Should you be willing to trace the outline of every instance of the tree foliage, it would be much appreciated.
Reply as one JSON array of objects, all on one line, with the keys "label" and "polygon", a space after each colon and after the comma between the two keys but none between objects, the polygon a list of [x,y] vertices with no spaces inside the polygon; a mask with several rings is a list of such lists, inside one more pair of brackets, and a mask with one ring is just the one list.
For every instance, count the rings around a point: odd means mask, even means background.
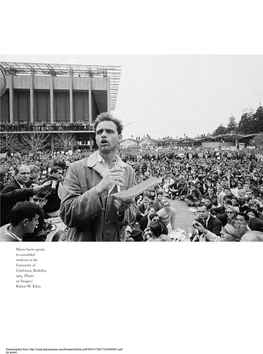
[{"label": "tree foliage", "polygon": [[55,150],[61,150],[66,151],[70,149],[75,140],[73,135],[69,133],[63,133],[61,134],[57,134],[53,137],[53,145]]},{"label": "tree foliage", "polygon": [[260,134],[256,134],[254,138],[250,141],[250,145],[259,148],[263,146],[263,133],[258,133]]},{"label": "tree foliage", "polygon": [[215,136],[223,134],[226,134],[227,130],[227,128],[222,125],[224,124],[221,124],[213,133],[212,135]]},{"label": "tree foliage", "polygon": [[235,133],[237,132],[237,128],[238,126],[236,120],[236,118],[232,116],[229,119],[228,124],[226,129],[227,131],[227,133]]},{"label": "tree foliage", "polygon": [[24,146],[24,149],[29,152],[34,152],[34,153],[45,149],[49,147],[50,147],[50,138],[49,134],[45,134],[40,132],[31,132],[33,133],[26,134],[22,136],[22,142]]},{"label": "tree foliage", "polygon": [[0,151],[3,152],[7,152],[7,151],[11,153],[18,152],[18,151],[20,152],[23,146],[22,145],[18,135],[16,134],[12,134],[4,132],[5,133],[1,134],[0,143]]}]

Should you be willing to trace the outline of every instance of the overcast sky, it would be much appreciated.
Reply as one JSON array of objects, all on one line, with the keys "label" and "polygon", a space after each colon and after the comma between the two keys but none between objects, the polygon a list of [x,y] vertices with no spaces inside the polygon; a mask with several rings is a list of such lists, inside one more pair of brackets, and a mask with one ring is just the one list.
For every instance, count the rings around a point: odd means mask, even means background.
[{"label": "overcast sky", "polygon": [[121,65],[122,69],[115,113],[117,117],[121,118],[125,126],[123,134],[124,138],[142,136],[148,134],[153,138],[160,138],[168,136],[181,137],[185,134],[190,137],[194,137],[200,134],[212,133],[220,124],[227,125],[229,117],[233,115],[238,122],[245,109],[256,109],[260,103],[263,104],[263,55],[118,55],[93,56],[75,55],[68,56],[56,55],[1,55],[1,61],[26,61],[31,62],[70,63],[117,65]]}]

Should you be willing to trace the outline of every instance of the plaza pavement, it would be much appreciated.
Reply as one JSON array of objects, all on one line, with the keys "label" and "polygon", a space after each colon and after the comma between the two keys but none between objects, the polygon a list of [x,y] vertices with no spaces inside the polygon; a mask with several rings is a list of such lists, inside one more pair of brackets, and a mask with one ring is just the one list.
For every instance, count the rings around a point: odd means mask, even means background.
[{"label": "plaza pavement", "polygon": [[187,203],[177,200],[171,200],[169,199],[171,206],[171,207],[175,208],[176,212],[176,226],[188,232],[188,227],[191,226],[192,222],[195,218],[195,215],[193,211],[189,210],[190,208],[185,204]]}]

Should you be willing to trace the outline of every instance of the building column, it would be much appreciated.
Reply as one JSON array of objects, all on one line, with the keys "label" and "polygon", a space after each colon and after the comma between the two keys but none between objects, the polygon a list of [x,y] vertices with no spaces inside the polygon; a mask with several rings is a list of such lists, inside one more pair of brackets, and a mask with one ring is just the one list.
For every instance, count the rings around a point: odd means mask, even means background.
[{"label": "building column", "polygon": [[50,120],[53,125],[54,122],[54,93],[53,80],[53,76],[51,73],[50,78]]},{"label": "building column", "polygon": [[10,109],[9,116],[10,122],[11,124],[14,123],[14,97],[13,80],[13,76],[11,73],[9,76],[9,105]]},{"label": "building column", "polygon": [[92,121],[92,95],[91,97],[92,91],[92,80],[90,76],[89,77],[89,123],[93,122]]},{"label": "building column", "polygon": [[30,122],[33,123],[34,121],[34,77],[33,73],[31,73],[30,88]]},{"label": "building column", "polygon": [[[89,75],[89,123],[92,123],[92,79]],[[89,134],[89,141],[90,145],[89,146],[89,150],[92,151],[92,137],[90,132]]]},{"label": "building column", "polygon": [[110,114],[111,109],[110,90],[110,77],[108,77],[106,78],[107,82],[107,112],[109,112]]},{"label": "building column", "polygon": [[73,74],[74,73],[70,72],[70,82],[69,99],[70,115],[70,123],[73,123]]}]

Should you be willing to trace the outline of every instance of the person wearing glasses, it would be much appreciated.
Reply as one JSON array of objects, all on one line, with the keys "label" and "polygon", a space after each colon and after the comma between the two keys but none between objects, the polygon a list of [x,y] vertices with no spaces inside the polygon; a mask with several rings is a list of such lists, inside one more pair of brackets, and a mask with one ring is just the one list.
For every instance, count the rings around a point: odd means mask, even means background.
[{"label": "person wearing glasses", "polygon": [[229,220],[235,219],[237,215],[237,211],[235,207],[233,206],[228,205],[226,208],[225,213],[227,218],[227,222],[228,224]]},{"label": "person wearing glasses", "polygon": [[197,221],[196,221],[194,226],[199,232],[202,236],[200,237],[200,241],[206,241],[207,238],[210,242],[240,242],[240,241],[242,237],[247,231],[247,230],[246,226],[241,223],[237,220],[230,220],[222,229],[220,233],[221,237],[213,233],[205,228],[202,224]]}]

